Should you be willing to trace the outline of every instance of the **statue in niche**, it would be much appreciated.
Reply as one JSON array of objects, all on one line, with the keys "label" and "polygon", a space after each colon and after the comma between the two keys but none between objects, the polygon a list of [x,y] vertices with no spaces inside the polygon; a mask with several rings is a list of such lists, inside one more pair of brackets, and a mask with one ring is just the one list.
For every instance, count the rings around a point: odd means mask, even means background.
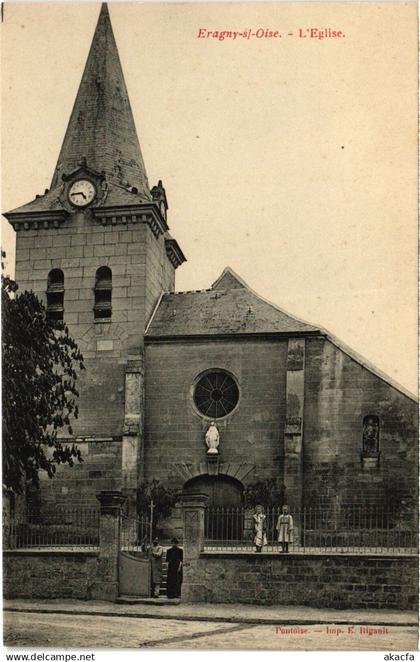
[{"label": "statue in niche", "polygon": [[212,421],[206,433],[205,437],[205,441],[208,449],[207,452],[208,455],[213,455],[218,454],[218,449],[220,436],[216,425],[214,421]]},{"label": "statue in niche", "polygon": [[363,453],[367,455],[373,456],[379,454],[379,420],[377,416],[368,416],[364,418],[363,425]]}]

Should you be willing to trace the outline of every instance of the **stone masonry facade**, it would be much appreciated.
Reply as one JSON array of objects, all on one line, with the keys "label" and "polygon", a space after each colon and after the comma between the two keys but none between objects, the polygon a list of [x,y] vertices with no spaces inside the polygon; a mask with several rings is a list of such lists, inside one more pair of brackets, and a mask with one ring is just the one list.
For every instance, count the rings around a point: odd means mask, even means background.
[{"label": "stone masonry facade", "polygon": [[[237,409],[218,423],[221,438],[220,460],[224,465],[246,463],[250,468],[242,482],[246,485],[257,480],[277,478],[286,486],[286,494],[292,494],[296,484],[300,485],[301,499],[295,498],[296,507],[337,507],[345,503],[376,504],[390,509],[402,501],[414,509],[417,492],[416,432],[417,428],[417,408],[415,402],[341,350],[324,337],[306,339],[306,358],[302,376],[303,420],[302,441],[293,447],[290,423],[287,375],[287,339],[260,339],[188,340],[146,342],[145,477],[155,477],[181,490],[189,474],[184,471],[186,465],[192,475],[197,475],[197,466],[206,462],[205,433],[210,421],[199,414],[194,406],[192,395],[195,381],[202,372],[213,367],[222,368],[235,375],[240,386],[241,396]],[[364,467],[361,457],[364,416],[372,413],[380,417],[380,459],[375,467]]]},{"label": "stone masonry facade", "polygon": [[[369,370],[328,340],[322,339],[309,339],[307,343],[307,359],[305,373],[304,462],[304,502],[326,504],[335,499],[342,503],[353,501],[361,503],[376,503],[390,509],[403,500],[415,511],[417,499],[417,441],[418,415],[416,402]],[[369,414],[378,415],[380,422],[380,457],[376,467],[365,467],[361,461],[363,420]]]},{"label": "stone masonry facade", "polygon": [[287,342],[272,342],[253,340],[240,341],[233,339],[220,342],[208,341],[146,344],[146,375],[145,476],[149,479],[156,477],[181,490],[185,481],[182,465],[206,463],[206,448],[204,439],[209,423],[209,419],[199,414],[193,402],[193,389],[197,378],[203,371],[214,367],[224,369],[235,375],[240,385],[241,392],[239,405],[233,413],[217,423],[221,437],[220,460],[227,465],[248,464],[250,469],[243,481],[247,483],[260,479],[278,477],[283,453],[282,433],[285,420],[285,359],[287,351]]}]

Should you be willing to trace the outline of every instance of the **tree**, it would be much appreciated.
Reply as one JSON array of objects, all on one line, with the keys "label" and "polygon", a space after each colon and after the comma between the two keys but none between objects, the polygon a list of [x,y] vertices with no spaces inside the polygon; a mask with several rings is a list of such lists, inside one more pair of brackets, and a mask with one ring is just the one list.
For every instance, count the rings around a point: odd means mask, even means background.
[{"label": "tree", "polygon": [[280,484],[276,479],[264,479],[256,482],[248,486],[244,491],[245,506],[250,507],[254,507],[259,504],[266,508],[283,505],[285,493],[284,485]]},{"label": "tree", "polygon": [[78,416],[76,380],[77,376],[75,365],[84,370],[83,357],[64,322],[48,320],[45,306],[32,291],[19,293],[17,282],[2,274],[3,414],[3,485],[6,490],[21,494],[27,481],[39,488],[39,471],[45,471],[51,479],[59,463],[73,466],[75,460],[82,462],[81,452],[75,445],[62,443],[57,437],[58,430],[65,428],[72,435],[71,418]]}]

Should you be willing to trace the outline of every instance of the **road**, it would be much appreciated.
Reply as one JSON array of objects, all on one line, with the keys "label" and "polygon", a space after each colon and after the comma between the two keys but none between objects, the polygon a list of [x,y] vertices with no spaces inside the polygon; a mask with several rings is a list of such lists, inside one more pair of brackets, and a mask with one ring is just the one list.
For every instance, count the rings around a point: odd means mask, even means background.
[{"label": "road", "polygon": [[225,623],[205,621],[186,621],[162,619],[70,615],[4,612],[4,642],[6,646],[48,648],[83,648],[87,650],[108,648],[216,649],[308,650],[369,650],[404,651],[417,650],[417,628],[408,626],[389,626],[385,628],[376,628],[380,632],[360,632],[360,625],[354,626],[354,632],[348,632],[345,625],[311,625],[293,626],[255,625],[247,623]]}]

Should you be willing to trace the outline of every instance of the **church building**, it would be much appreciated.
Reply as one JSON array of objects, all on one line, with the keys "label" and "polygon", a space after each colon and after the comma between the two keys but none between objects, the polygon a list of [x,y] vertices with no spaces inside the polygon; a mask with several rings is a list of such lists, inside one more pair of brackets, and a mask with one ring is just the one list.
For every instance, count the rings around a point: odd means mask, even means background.
[{"label": "church building", "polygon": [[86,370],[79,376],[79,416],[73,426],[73,436],[62,439],[79,446],[84,460],[73,467],[60,466],[54,479],[43,478],[38,497],[41,505],[97,504],[96,495],[100,490],[121,490],[127,497],[127,513],[135,514],[137,489],[146,481],[158,480],[177,492],[197,491],[208,493],[210,506],[241,506],[245,489],[259,481],[276,480],[291,510],[353,502],[417,508],[417,403],[415,397],[319,327],[302,321],[259,296],[228,266],[206,290],[176,291],[174,274],[186,259],[176,237],[176,227],[169,228],[168,201],[162,181],[149,184],[107,6],[102,5],[88,58],[49,189],[26,204],[4,214],[16,232],[16,279],[21,291],[32,290],[44,301],[50,318],[64,320],[84,356]]}]

